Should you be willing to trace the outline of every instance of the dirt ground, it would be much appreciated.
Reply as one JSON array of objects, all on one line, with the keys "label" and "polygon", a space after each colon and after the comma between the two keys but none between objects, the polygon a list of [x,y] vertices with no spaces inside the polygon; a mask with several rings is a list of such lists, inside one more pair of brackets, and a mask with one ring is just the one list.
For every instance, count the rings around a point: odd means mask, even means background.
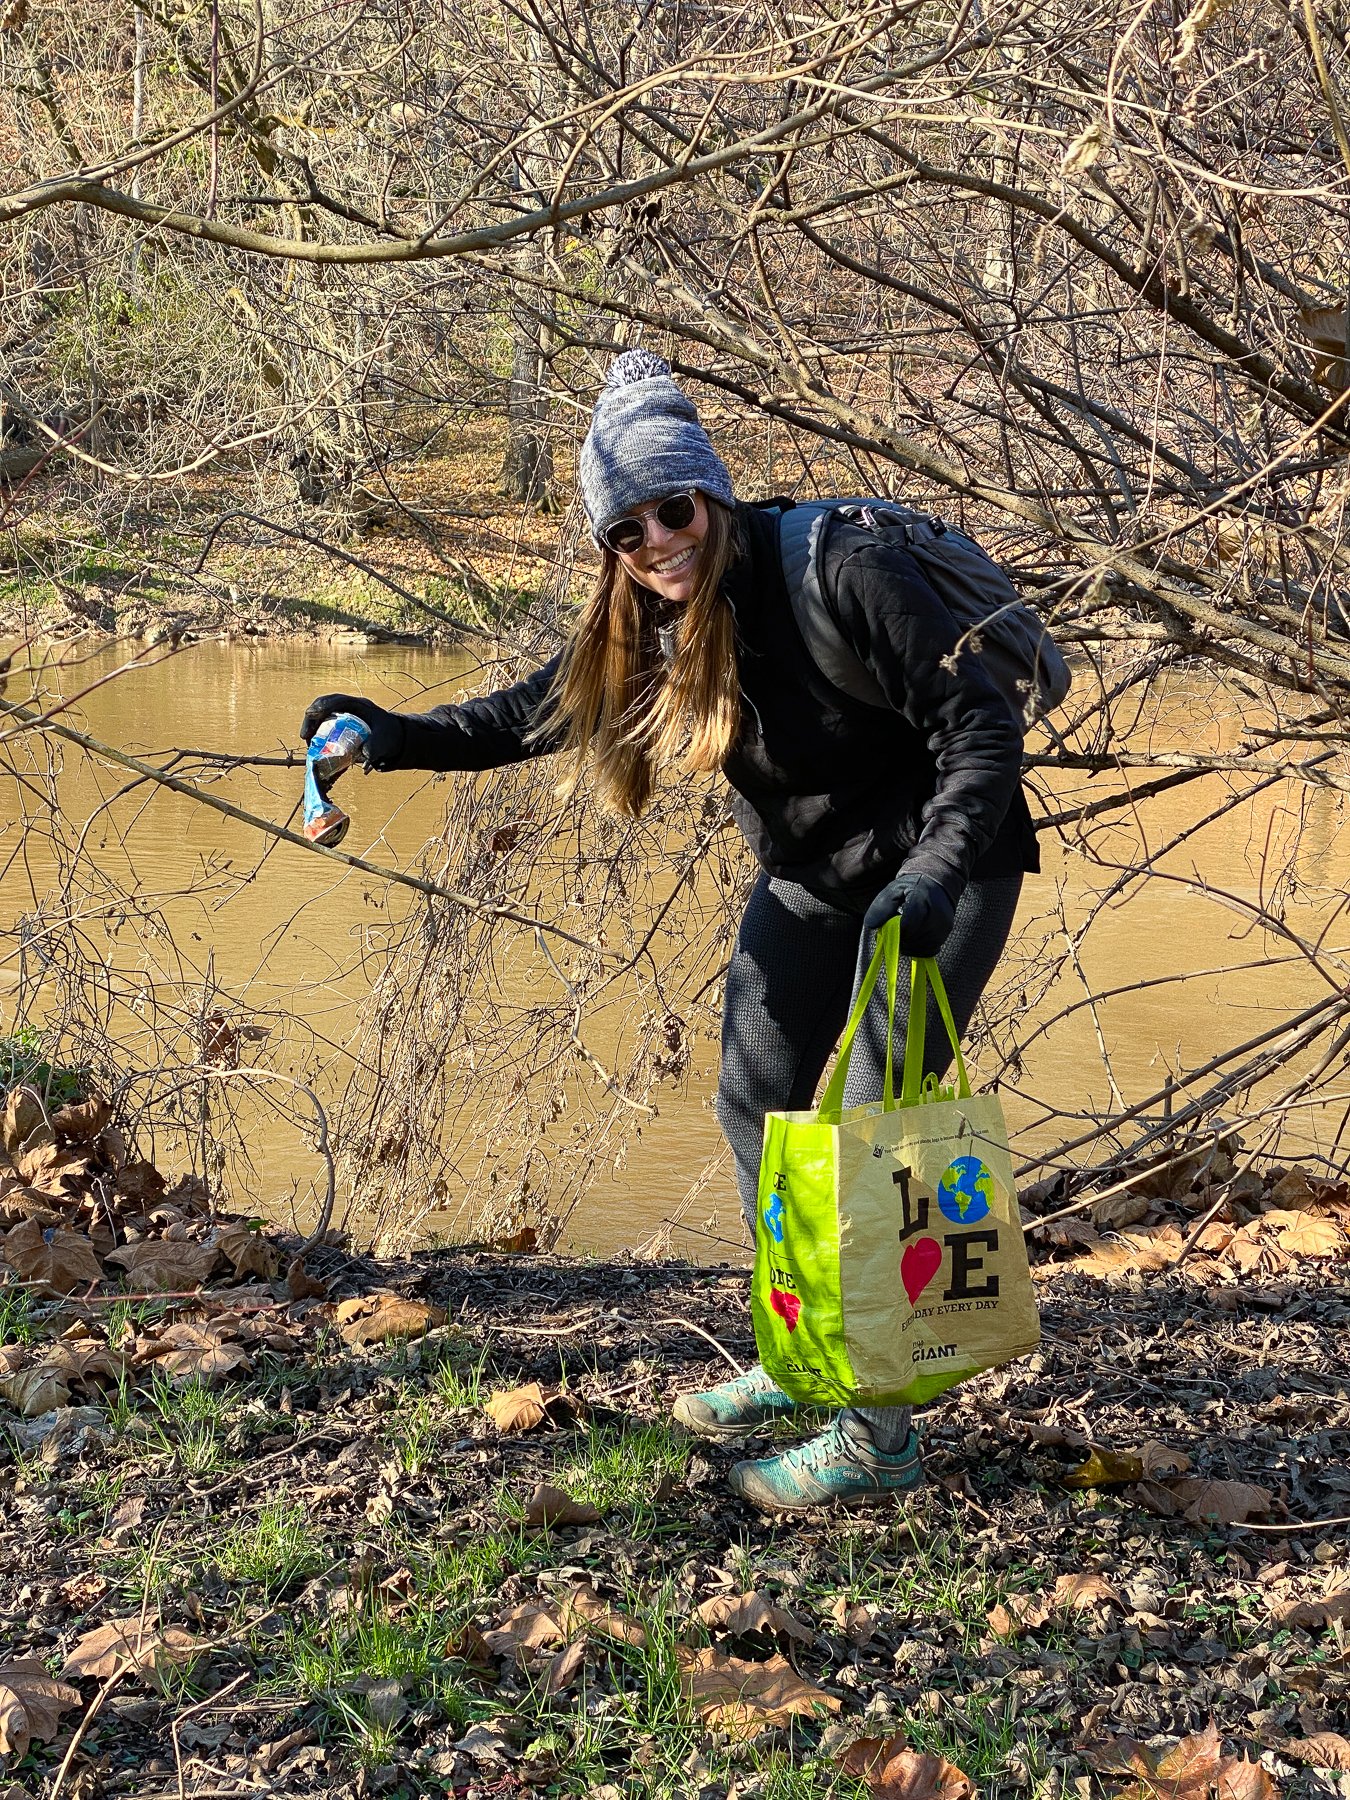
[{"label": "dirt ground", "polygon": [[[301,1300],[257,1280],[204,1299],[156,1299],[119,1323],[134,1334],[192,1321],[248,1360],[105,1393],[102,1424],[0,1453],[0,1665],[37,1659],[67,1694],[59,1720],[0,1768],[0,1796],[335,1794],[694,1796],[707,1800],[931,1792],[1041,1795],[1152,1794],[1350,1794],[1347,1530],[1350,1507],[1350,1389],[1343,1356],[1350,1291],[1336,1269],[1218,1289],[1177,1270],[1085,1276],[1063,1262],[1041,1271],[1044,1344],[1031,1358],[954,1390],[921,1416],[928,1486],[906,1505],[763,1518],[732,1497],[723,1479],[735,1456],[765,1451],[691,1440],[668,1422],[671,1398],[754,1360],[742,1269],[447,1251],[384,1264],[328,1250],[308,1260],[315,1293]],[[358,1345],[339,1302],[383,1290],[446,1313],[419,1338]],[[869,1733],[932,1754],[929,1786],[889,1787],[844,1751]],[[1197,1787],[1121,1775],[1214,1723],[1219,1745]],[[70,1326],[71,1302],[11,1314],[8,1338]],[[531,1526],[563,1505],[541,1483],[582,1504],[591,1522]],[[539,1403],[493,1408],[490,1396],[534,1384]],[[1095,1445],[1101,1486],[1068,1485]]]}]

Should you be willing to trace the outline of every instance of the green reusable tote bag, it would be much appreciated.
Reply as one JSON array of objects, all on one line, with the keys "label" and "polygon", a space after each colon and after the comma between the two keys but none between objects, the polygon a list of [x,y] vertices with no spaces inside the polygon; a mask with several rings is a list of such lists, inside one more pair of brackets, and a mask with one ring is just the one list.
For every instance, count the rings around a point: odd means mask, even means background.
[{"label": "green reusable tote bag", "polygon": [[[1039,1317],[1028,1268],[1001,1106],[995,1094],[972,1095],[940,972],[932,958],[911,963],[909,1017],[900,1096],[894,1094],[893,1061],[900,927],[894,918],[882,928],[852,1010],[820,1109],[767,1115],[759,1186],[752,1313],[759,1354],[766,1372],[795,1400],[824,1406],[921,1404],[964,1379],[1029,1352],[1039,1341]],[[842,1102],[853,1042],[884,965],[889,1027],[882,1102],[844,1109]],[[957,1087],[944,1088],[922,1074],[927,992],[930,984],[955,1054]]]}]

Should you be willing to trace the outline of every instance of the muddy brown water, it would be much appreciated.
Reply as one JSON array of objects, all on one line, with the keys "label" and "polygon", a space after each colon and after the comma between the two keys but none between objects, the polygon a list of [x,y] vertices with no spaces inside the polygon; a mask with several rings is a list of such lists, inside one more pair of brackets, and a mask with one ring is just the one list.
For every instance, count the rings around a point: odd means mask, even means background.
[{"label": "muddy brown water", "polygon": [[[1271,871],[1289,862],[1297,884],[1278,896],[1293,927],[1324,936],[1328,952],[1350,943],[1350,927],[1339,913],[1348,869],[1341,797],[1276,785],[1170,850],[1172,840],[1222,802],[1224,785],[1212,776],[1113,815],[1096,839],[1099,850],[1122,861],[1144,847],[1157,875],[1113,902],[1092,927],[1079,953],[1082,975],[1063,951],[1056,986],[1019,1024],[1023,1038],[1084,991],[1129,988],[1034,1040],[1005,1099],[1016,1152],[1026,1155],[1056,1140],[1041,1103],[1089,1113],[1111,1103],[1111,1078],[1130,1104],[1159,1088],[1170,1068],[1191,1067],[1323,995],[1327,984],[1287,947],[1257,931],[1240,908],[1270,889]],[[388,930],[388,918],[365,900],[371,880],[284,845],[267,847],[254,830],[164,790],[123,793],[127,773],[66,747],[56,774],[28,766],[29,779],[53,784],[70,839],[83,830],[93,864],[161,910],[186,980],[208,974],[260,1015],[290,1008],[310,1023],[322,1046],[313,1063],[337,1069]],[[387,705],[429,705],[482,685],[466,657],[390,645],[205,642],[167,656],[160,650],[108,681],[135,653],[114,646],[47,668],[44,694],[81,695],[62,717],[108,743],[161,758],[167,747],[274,756],[293,745],[304,704],[323,690],[360,691]],[[597,1175],[570,1221],[570,1246],[602,1252],[643,1241],[680,1209],[688,1232],[673,1241],[691,1253],[732,1254],[739,1238],[728,1170],[688,1205],[689,1187],[721,1142],[710,1106],[716,1075],[715,1048],[702,1045],[685,1089],[659,1091],[659,1115],[645,1125],[620,1171]],[[0,989],[0,1035],[15,1027],[17,944],[23,921],[60,878],[37,796],[0,771]],[[443,819],[447,787],[412,774],[346,780],[338,792],[354,821],[345,848],[406,868]],[[1062,911],[1072,929],[1114,873],[1051,831],[1042,834],[1044,872],[1028,880],[1006,975]],[[1238,743],[1242,722],[1213,683],[1174,677],[1153,691],[1128,741],[1161,749]],[[314,1153],[294,1127],[269,1116],[257,1120],[252,1173],[236,1176],[262,1211],[308,1207],[315,1174]],[[283,823],[299,796],[300,770],[257,767],[225,776],[212,791]],[[1327,1091],[1298,1116],[1299,1146],[1328,1149],[1348,1099]],[[1045,788],[1052,808],[1113,789],[1113,777],[1058,777]],[[126,930],[88,942],[127,971],[140,953]],[[1111,1077],[1102,1064],[1098,1030],[1110,1045]],[[1136,985],[1185,972],[1184,984]],[[40,1021],[42,989],[29,1021]]]}]

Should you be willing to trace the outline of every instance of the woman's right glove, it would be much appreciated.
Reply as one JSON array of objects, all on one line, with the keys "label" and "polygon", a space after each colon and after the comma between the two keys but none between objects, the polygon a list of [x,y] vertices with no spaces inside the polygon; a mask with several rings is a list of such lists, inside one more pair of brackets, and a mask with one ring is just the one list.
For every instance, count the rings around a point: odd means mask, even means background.
[{"label": "woman's right glove", "polygon": [[900,950],[911,958],[934,957],[949,934],[954,923],[955,905],[944,887],[934,878],[918,872],[902,870],[876,897],[866,912],[864,923],[866,930],[878,930],[892,917],[900,915]]},{"label": "woman's right glove", "polygon": [[364,747],[363,760],[367,769],[381,771],[399,766],[405,748],[405,723],[403,717],[358,696],[343,694],[327,694],[313,700],[306,710],[300,726],[300,738],[306,745],[325,721],[341,713],[353,714],[368,727],[370,735]]}]

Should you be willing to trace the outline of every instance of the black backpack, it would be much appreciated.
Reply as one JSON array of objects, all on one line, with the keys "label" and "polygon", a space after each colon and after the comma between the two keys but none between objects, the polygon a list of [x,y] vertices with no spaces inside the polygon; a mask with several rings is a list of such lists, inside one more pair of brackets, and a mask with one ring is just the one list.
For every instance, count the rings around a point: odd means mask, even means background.
[{"label": "black backpack", "polygon": [[797,502],[774,500],[765,505],[779,514],[779,547],[785,581],[794,616],[812,660],[829,683],[856,702],[878,707],[889,707],[878,681],[847,641],[826,597],[821,579],[822,548],[830,522],[836,517],[883,537],[896,537],[915,557],[994,686],[1004,695],[1023,729],[1061,704],[1071,685],[1071,672],[1043,622],[979,545],[935,515],[920,513],[889,500],[854,498]]}]

